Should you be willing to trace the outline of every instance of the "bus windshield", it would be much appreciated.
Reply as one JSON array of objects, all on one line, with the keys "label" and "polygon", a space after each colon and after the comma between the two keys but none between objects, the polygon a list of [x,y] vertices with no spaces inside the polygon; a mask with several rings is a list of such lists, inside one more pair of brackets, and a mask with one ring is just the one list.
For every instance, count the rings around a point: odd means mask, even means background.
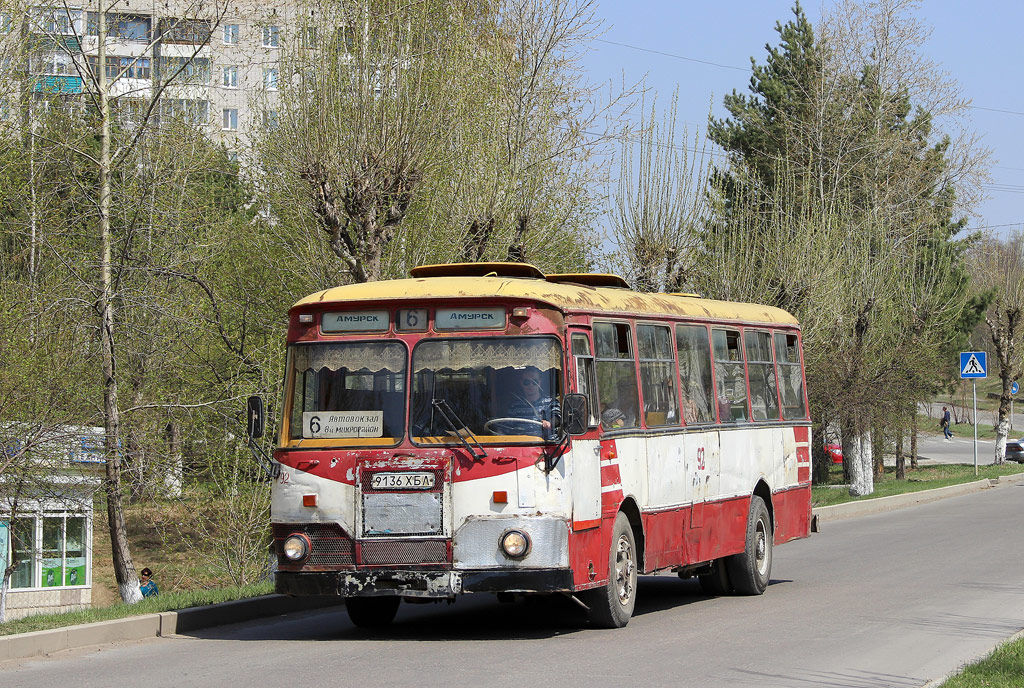
[{"label": "bus windshield", "polygon": [[340,342],[292,345],[290,355],[294,376],[289,433],[290,439],[337,439],[341,445],[397,444],[404,434],[404,409],[407,350],[403,343],[394,342]]},{"label": "bus windshield", "polygon": [[560,419],[561,373],[562,352],[558,340],[546,337],[490,337],[486,338],[438,339],[423,341],[414,349],[410,422],[414,441],[427,444],[459,442],[456,433],[472,433],[479,442],[539,442],[556,440]]}]

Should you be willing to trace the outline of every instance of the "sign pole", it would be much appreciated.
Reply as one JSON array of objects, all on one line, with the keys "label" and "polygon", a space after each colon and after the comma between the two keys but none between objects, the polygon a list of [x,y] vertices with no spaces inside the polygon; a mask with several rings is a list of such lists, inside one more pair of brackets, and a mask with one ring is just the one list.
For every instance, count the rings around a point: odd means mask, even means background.
[{"label": "sign pole", "polygon": [[987,377],[987,352],[981,351],[974,352],[960,352],[960,379],[972,379],[974,416],[973,420],[974,432],[974,468],[975,476],[978,476],[978,428],[976,379],[983,379]]},{"label": "sign pole", "polygon": [[974,416],[973,420],[974,432],[974,468],[975,476],[978,476],[978,431],[977,406],[976,381],[972,381],[973,393]]}]

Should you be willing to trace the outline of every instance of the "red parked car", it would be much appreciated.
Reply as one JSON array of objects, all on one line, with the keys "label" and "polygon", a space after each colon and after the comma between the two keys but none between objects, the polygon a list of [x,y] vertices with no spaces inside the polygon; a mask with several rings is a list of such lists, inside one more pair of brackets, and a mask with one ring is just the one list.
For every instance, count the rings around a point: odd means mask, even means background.
[{"label": "red parked car", "polygon": [[838,443],[831,442],[825,444],[824,447],[826,454],[830,457],[833,464],[843,464],[843,455],[841,445]]}]

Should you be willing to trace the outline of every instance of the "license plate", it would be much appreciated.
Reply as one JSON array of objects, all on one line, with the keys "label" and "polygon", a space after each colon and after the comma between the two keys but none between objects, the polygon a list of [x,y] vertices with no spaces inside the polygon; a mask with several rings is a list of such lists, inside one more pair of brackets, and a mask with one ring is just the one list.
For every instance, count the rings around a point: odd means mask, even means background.
[{"label": "license plate", "polygon": [[435,474],[427,472],[401,472],[385,473],[374,473],[371,480],[371,487],[376,490],[430,489],[434,487],[435,481]]}]

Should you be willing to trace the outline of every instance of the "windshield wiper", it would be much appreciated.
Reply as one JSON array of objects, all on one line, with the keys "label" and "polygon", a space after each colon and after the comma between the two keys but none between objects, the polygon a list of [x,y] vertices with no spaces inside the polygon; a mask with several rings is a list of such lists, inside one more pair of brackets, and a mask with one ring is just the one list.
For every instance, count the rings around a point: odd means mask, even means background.
[{"label": "windshield wiper", "polygon": [[[441,416],[450,426],[465,448],[472,455],[475,460],[482,460],[488,456],[475,436],[445,399],[434,398],[431,403]],[[472,446],[463,433],[463,430],[468,435],[476,449]]]}]

